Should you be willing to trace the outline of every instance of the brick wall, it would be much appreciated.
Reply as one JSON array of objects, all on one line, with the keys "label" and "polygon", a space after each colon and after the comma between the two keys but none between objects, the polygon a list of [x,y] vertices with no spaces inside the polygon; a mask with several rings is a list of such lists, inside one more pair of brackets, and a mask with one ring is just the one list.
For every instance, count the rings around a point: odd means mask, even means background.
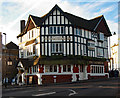
[{"label": "brick wall", "polygon": [[[42,75],[42,84],[47,84],[54,83],[55,80],[56,82],[56,83],[69,82],[73,81],[72,80],[72,75]],[[54,77],[55,76],[57,77]]]}]

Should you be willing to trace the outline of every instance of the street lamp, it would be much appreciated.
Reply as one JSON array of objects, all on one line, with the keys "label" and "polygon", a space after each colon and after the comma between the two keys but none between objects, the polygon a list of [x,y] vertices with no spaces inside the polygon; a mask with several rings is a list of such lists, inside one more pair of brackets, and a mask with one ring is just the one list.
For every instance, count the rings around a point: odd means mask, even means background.
[{"label": "street lamp", "polygon": [[7,63],[10,67],[12,65],[12,61],[10,57],[9,58],[7,61]]}]

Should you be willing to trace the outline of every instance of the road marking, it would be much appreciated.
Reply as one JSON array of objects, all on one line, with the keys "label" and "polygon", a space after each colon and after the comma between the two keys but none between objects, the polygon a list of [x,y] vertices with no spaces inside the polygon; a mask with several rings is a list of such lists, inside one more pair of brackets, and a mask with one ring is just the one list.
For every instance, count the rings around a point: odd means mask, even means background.
[{"label": "road marking", "polygon": [[57,92],[48,92],[50,93],[46,93],[33,95],[31,96],[41,96],[54,94]]},{"label": "road marking", "polygon": [[72,90],[69,90],[73,92],[68,95],[71,96],[77,94],[74,90],[70,89]]}]

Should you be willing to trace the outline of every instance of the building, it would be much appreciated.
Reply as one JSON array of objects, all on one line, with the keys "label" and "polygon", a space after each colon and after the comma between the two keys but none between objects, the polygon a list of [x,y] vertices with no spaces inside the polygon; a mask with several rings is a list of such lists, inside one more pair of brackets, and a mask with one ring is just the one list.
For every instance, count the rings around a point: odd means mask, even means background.
[{"label": "building", "polygon": [[41,17],[33,16],[34,15],[29,15],[26,25],[25,24],[25,20],[21,20],[21,31],[19,35],[17,36],[19,43],[19,58],[20,58],[17,65],[19,70],[18,77],[18,83],[29,84],[37,84],[41,85],[42,84],[55,83],[66,82],[70,82],[88,79],[101,78],[105,78],[109,77],[108,72],[108,37],[111,36],[111,33],[103,15],[100,16],[90,20],[84,19],[64,11],[57,5],[55,5],[47,14]]},{"label": "building", "polygon": [[118,70],[119,69],[118,64],[118,33],[117,35],[114,31],[114,33],[110,38],[110,49],[111,47],[110,52],[111,52],[110,59],[110,70],[113,70],[111,69],[116,70],[114,69]]},{"label": "building", "polygon": [[2,33],[0,33],[1,46],[2,48],[1,49],[2,53],[1,58],[2,63],[1,64],[2,68],[1,66],[2,72],[2,80],[5,80],[3,79],[8,78],[8,82],[10,83],[12,79],[16,77],[17,71],[17,69],[15,65],[16,65],[16,62],[19,56],[18,57],[19,53],[19,47],[14,43],[12,41],[5,45],[2,44]]}]

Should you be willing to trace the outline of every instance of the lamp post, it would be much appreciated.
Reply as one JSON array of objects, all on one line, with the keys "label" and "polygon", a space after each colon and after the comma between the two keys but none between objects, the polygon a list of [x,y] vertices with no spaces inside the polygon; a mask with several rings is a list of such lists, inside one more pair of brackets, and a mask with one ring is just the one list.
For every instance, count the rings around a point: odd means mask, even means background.
[{"label": "lamp post", "polygon": [[[12,65],[12,60],[10,58],[10,51],[9,53],[9,57],[7,61],[7,50],[6,46],[5,47],[5,89],[7,86],[7,82],[6,84],[7,76],[7,65],[10,65],[8,66]],[[6,45],[6,33],[2,33],[5,35],[5,45]]]},{"label": "lamp post", "polygon": [[[6,80],[7,78],[7,63],[6,50],[6,45],[5,47],[5,89],[7,86]],[[6,44],[6,33],[2,33],[5,35],[5,46]]]}]

